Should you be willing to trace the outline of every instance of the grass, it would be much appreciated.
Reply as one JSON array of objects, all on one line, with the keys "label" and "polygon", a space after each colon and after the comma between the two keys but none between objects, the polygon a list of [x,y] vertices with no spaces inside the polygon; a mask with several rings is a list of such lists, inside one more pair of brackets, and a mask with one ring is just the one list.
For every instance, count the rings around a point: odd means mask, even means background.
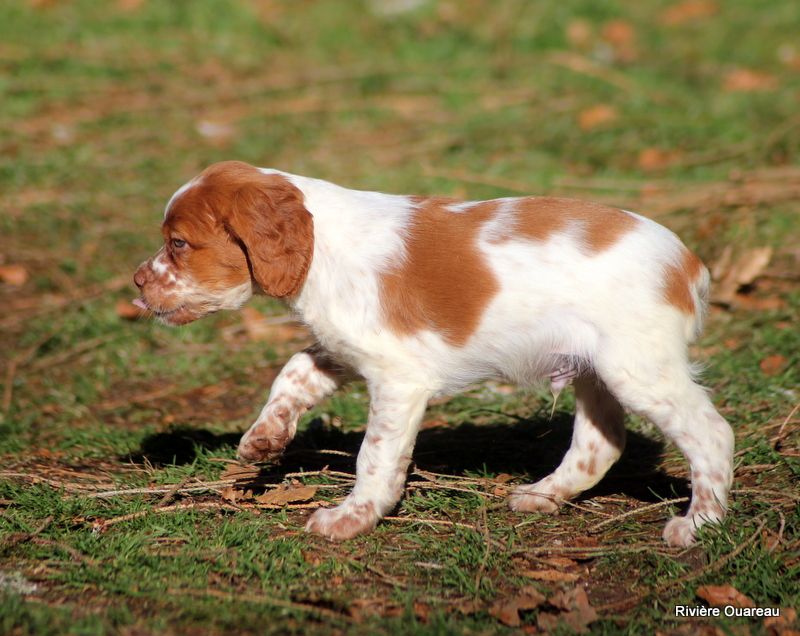
[{"label": "grass", "polygon": [[[532,586],[549,598],[560,589],[584,588],[598,613],[590,631],[607,634],[714,628],[766,632],[760,619],[676,620],[675,603],[702,604],[695,591],[703,584],[732,585],[760,606],[797,608],[800,592],[798,416],[800,287],[797,276],[800,229],[800,49],[795,41],[800,24],[794,1],[679,4],[664,2],[493,3],[426,2],[406,13],[384,15],[378,2],[343,3],[83,1],[55,3],[30,0],[0,8],[0,265],[22,265],[29,276],[22,286],[0,281],[0,358],[4,369],[0,429],[0,634],[297,633],[425,634],[531,632],[552,604],[521,612],[521,628],[504,626],[495,608]],[[236,158],[362,188],[480,198],[534,192],[587,197],[639,210],[672,228],[710,264],[730,248],[737,259],[752,247],[772,247],[772,263],[730,308],[714,307],[704,337],[694,349],[715,402],[737,431],[737,463],[733,512],[721,527],[703,529],[698,547],[679,552],[660,543],[662,525],[688,492],[685,462],[645,423],[632,418],[629,449],[599,487],[556,517],[515,515],[504,508],[507,489],[553,469],[569,440],[572,397],[563,394],[551,420],[549,394],[490,384],[430,406],[406,496],[392,517],[369,536],[336,545],[302,533],[308,507],[341,498],[348,490],[367,409],[365,386],[353,384],[310,412],[284,461],[237,483],[259,493],[291,480],[320,486],[312,501],[269,507],[248,499],[230,503],[218,481],[235,455],[235,442],[259,410],[275,370],[306,337],[252,341],[237,314],[221,314],[178,330],[120,319],[116,303],[131,297],[131,272],[156,248],[162,206],[176,187],[212,161]],[[263,299],[253,305],[264,314],[281,314],[280,305]],[[530,571],[555,571],[561,580],[531,578]],[[763,366],[769,356],[782,356],[775,370]],[[139,493],[96,496],[101,492],[133,489]]]}]

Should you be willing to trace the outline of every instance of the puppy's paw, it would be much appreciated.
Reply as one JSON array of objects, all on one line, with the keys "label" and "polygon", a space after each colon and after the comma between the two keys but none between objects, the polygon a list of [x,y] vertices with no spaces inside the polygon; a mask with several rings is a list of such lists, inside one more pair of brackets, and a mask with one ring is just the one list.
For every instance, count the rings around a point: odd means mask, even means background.
[{"label": "puppy's paw", "polygon": [[693,517],[687,516],[674,516],[667,524],[663,532],[663,537],[667,544],[673,547],[688,547],[692,545],[696,542],[696,534],[698,525]]},{"label": "puppy's paw", "polygon": [[288,408],[276,408],[271,410],[258,419],[243,436],[238,447],[238,457],[244,461],[254,462],[270,460],[279,457],[294,437],[296,422],[292,422],[291,413]]},{"label": "puppy's paw", "polygon": [[558,511],[561,500],[558,493],[554,492],[548,485],[542,482],[535,483],[537,484],[519,486],[511,494],[508,502],[511,510],[521,512],[535,512],[554,513]]},{"label": "puppy's paw", "polygon": [[333,508],[316,510],[309,519],[305,527],[305,531],[318,534],[330,540],[337,541],[347,540],[361,534],[371,532],[377,524],[379,518],[373,502],[357,503],[346,501],[342,504]]}]

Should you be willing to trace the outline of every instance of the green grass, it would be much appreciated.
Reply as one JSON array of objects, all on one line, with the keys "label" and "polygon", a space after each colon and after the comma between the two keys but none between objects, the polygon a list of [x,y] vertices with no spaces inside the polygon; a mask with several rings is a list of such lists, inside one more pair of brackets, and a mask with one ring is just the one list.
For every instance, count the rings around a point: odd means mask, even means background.
[{"label": "green grass", "polygon": [[[0,265],[23,265],[30,276],[22,287],[0,282],[0,634],[265,633],[513,633],[490,610],[531,584],[546,595],[581,585],[600,614],[592,632],[637,634],[686,627],[671,611],[676,603],[700,603],[695,590],[702,584],[731,584],[760,606],[797,607],[800,594],[798,413],[800,289],[797,278],[800,223],[799,15],[794,0],[719,2],[714,14],[668,25],[666,1],[542,3],[507,0],[490,5],[430,0],[411,12],[383,17],[370,2],[19,2],[0,8]],[[627,454],[600,485],[558,516],[521,516],[507,511],[502,497],[509,486],[543,474],[557,462],[569,439],[572,397],[565,391],[551,420],[550,394],[483,386],[430,407],[415,455],[417,471],[398,510],[371,535],[338,545],[304,534],[305,507],[228,506],[217,488],[169,494],[163,487],[214,482],[235,455],[237,438],[259,411],[276,368],[304,342],[252,342],[236,314],[219,315],[180,329],[119,319],[115,304],[132,296],[132,270],[157,247],[163,205],[175,188],[212,161],[234,158],[332,180],[352,187],[479,198],[525,193],[551,193],[592,198],[648,213],[672,228],[710,264],[730,245],[736,257],[750,247],[772,246],[772,264],[747,297],[772,304],[712,310],[705,335],[694,351],[718,406],[738,436],[733,512],[721,527],[703,529],[699,546],[684,552],[660,544],[660,532],[673,506],[650,508],[593,531],[601,520],[687,493],[686,464],[646,423],[633,418]],[[356,382],[311,411],[282,464],[265,467],[253,486],[257,492],[288,478],[320,485],[313,501],[335,501],[350,485],[333,471],[352,473],[367,411],[366,388]],[[615,117],[597,128],[581,128],[581,114],[596,106],[612,107]],[[725,88],[741,68],[766,81],[766,91]],[[576,576],[574,581],[533,581],[525,572],[546,568]],[[702,624],[762,633],[762,621],[740,619]],[[673,158],[649,169],[640,158],[649,148]],[[608,40],[616,20],[631,29],[623,45]],[[768,376],[759,365],[778,353],[785,366]],[[521,614],[523,627],[533,628],[547,605]],[[202,136],[204,121],[229,127],[218,137]],[[284,311],[272,300],[253,302],[267,315]],[[98,490],[156,490],[96,498]]]}]

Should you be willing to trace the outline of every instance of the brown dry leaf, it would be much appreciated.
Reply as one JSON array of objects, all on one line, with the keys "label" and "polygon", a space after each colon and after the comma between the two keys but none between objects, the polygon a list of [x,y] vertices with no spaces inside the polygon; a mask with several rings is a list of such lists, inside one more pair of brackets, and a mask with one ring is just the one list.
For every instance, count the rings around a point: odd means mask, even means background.
[{"label": "brown dry leaf", "polygon": [[662,12],[661,17],[661,22],[666,25],[671,26],[675,26],[704,19],[711,17],[717,13],[719,9],[718,3],[714,0],[685,0],[672,5]]},{"label": "brown dry leaf", "polygon": [[564,557],[554,556],[540,559],[543,562],[556,567],[566,568],[571,567],[577,566],[578,564],[575,560]]},{"label": "brown dry leaf", "polygon": [[10,285],[18,287],[24,285],[27,281],[29,277],[28,271],[22,265],[12,264],[0,266],[0,281]]},{"label": "brown dry leaf", "polygon": [[578,125],[582,130],[587,131],[600,127],[615,121],[618,117],[618,112],[613,106],[605,104],[598,104],[581,111],[578,115]]},{"label": "brown dry leaf", "polygon": [[614,46],[626,46],[632,44],[635,38],[635,31],[632,25],[627,21],[619,19],[615,19],[605,23],[602,29],[602,38]]},{"label": "brown dry leaf", "polygon": [[770,377],[780,374],[787,365],[789,360],[780,354],[775,354],[766,357],[761,360],[759,366],[763,374]]},{"label": "brown dry leaf", "polygon": [[118,317],[124,320],[135,320],[149,316],[151,313],[125,300],[119,300],[115,306],[115,310]]},{"label": "brown dry leaf", "polygon": [[583,19],[575,19],[568,23],[566,29],[566,38],[570,45],[575,48],[582,49],[588,48],[591,43],[593,36],[593,31],[591,23]]},{"label": "brown dry leaf", "polygon": [[599,541],[596,537],[588,536],[580,536],[572,539],[570,543],[572,547],[599,547]]},{"label": "brown dry leaf", "polygon": [[232,486],[227,486],[220,491],[220,496],[228,502],[235,503],[242,498],[243,492],[237,489]]},{"label": "brown dry leaf", "polygon": [[755,92],[770,91],[777,88],[778,82],[775,76],[765,72],[741,68],[732,70],[726,74],[723,83],[723,90],[727,92]]},{"label": "brown dry leaf", "polygon": [[[771,247],[762,247],[748,250],[743,253],[735,260],[727,259],[725,252],[713,269],[720,278],[720,282],[716,287],[713,299],[718,302],[729,304],[733,302],[740,287],[752,284],[768,265],[772,257],[773,251]],[[726,258],[727,271],[723,266],[722,260]]]},{"label": "brown dry leaf", "polygon": [[672,165],[681,158],[682,152],[675,150],[668,150],[657,148],[646,148],[639,152],[637,161],[638,167],[644,171],[655,171],[663,169]]},{"label": "brown dry leaf", "polygon": [[281,486],[256,497],[256,501],[261,504],[280,505],[303,502],[311,500],[315,495],[317,490],[317,486],[307,485],[306,486],[292,487]]},{"label": "brown dry leaf", "polygon": [[234,479],[239,480],[252,479],[258,476],[260,471],[258,467],[249,465],[232,464],[228,464],[224,471],[220,476],[220,480]]},{"label": "brown dry leaf", "polygon": [[550,569],[545,570],[526,570],[521,572],[522,575],[528,578],[541,581],[558,582],[572,582],[578,579],[579,575],[572,573],[563,572],[558,570]]},{"label": "brown dry leaf", "polygon": [[696,595],[707,602],[710,606],[719,607],[729,605],[742,608],[743,607],[751,608],[755,606],[754,602],[749,598],[730,585],[706,585],[697,588]]},{"label": "brown dry leaf", "polygon": [[236,134],[236,127],[232,124],[224,121],[208,120],[198,120],[195,125],[195,129],[201,136],[213,144],[224,145],[230,142]]},{"label": "brown dry leaf", "polygon": [[545,597],[534,588],[530,586],[522,588],[518,594],[509,599],[502,599],[495,602],[488,612],[502,623],[510,627],[518,627],[521,623],[521,619],[519,615],[519,610],[533,610],[544,602]]},{"label": "brown dry leaf", "polygon": [[298,323],[291,321],[272,323],[266,317],[253,307],[245,307],[239,311],[248,338],[253,341],[285,342],[289,342],[301,339],[308,334]]},{"label": "brown dry leaf", "polygon": [[514,476],[509,474],[504,473],[500,473],[492,480],[495,482],[501,484],[505,484],[514,479]]},{"label": "brown dry leaf", "polygon": [[379,598],[362,598],[353,600],[348,608],[348,612],[355,622],[359,623],[366,618],[382,615],[384,608],[384,600]]},{"label": "brown dry leaf", "polygon": [[414,601],[413,606],[414,614],[416,618],[424,623],[428,622],[431,610],[430,605],[424,602],[420,601]]},{"label": "brown dry leaf", "polygon": [[637,57],[635,42],[636,33],[634,28],[629,22],[620,19],[616,19],[605,23],[601,31],[602,37],[612,48],[616,59],[623,62],[633,62]]},{"label": "brown dry leaf", "polygon": [[126,12],[132,12],[142,8],[146,1],[147,0],[117,0],[117,6],[121,11]]},{"label": "brown dry leaf", "polygon": [[780,608],[780,616],[765,618],[763,623],[765,627],[770,635],[783,636],[783,635],[790,636],[791,633],[790,628],[797,620],[797,612],[792,608]]},{"label": "brown dry leaf", "polygon": [[584,588],[577,587],[572,590],[558,592],[548,599],[548,603],[563,611],[558,614],[540,613],[537,624],[543,631],[553,631],[559,623],[564,623],[577,633],[586,633],[588,625],[597,619],[598,615],[590,604]]}]

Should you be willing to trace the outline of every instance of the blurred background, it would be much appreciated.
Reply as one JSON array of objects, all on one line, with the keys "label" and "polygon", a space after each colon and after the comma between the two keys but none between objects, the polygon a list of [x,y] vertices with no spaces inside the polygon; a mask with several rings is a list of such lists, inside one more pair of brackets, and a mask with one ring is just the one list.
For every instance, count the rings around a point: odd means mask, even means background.
[{"label": "blurred background", "polygon": [[[561,2],[446,0],[195,0],[11,0],[0,6],[0,466],[24,475],[58,466],[88,465],[95,474],[115,475],[122,457],[154,465],[207,455],[231,458],[236,437],[256,414],[278,364],[309,339],[277,303],[259,298],[243,313],[224,313],[175,331],[153,324],[131,306],[133,270],[159,246],[163,207],[174,190],[211,162],[232,158],[336,182],[352,188],[473,198],[553,193],[597,200],[640,212],[674,229],[714,270],[714,303],[707,337],[693,350],[710,368],[708,378],[722,410],[763,449],[745,457],[754,465],[789,465],[770,436],[797,401],[800,288],[800,18],[797,0],[666,0]],[[365,395],[358,387],[308,417],[328,417],[356,429],[364,423]],[[18,477],[8,476],[3,502],[18,501]],[[167,481],[188,476],[165,469],[146,478]],[[796,427],[791,414],[780,429],[782,444]],[[517,399],[505,388],[493,398],[506,406]],[[457,421],[461,410],[443,408],[441,420]],[[214,475],[212,463],[196,469]]]}]

